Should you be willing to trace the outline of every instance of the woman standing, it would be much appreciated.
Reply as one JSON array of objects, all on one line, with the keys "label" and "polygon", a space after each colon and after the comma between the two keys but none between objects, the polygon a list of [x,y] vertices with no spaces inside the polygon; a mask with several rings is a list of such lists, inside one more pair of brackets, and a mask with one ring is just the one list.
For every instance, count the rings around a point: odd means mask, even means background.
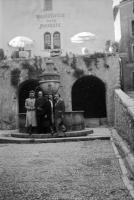
[{"label": "woman standing", "polygon": [[35,104],[35,93],[32,89],[29,93],[29,99],[28,97],[25,101],[25,107],[27,111],[26,112],[26,123],[25,125],[27,129],[27,131],[30,135],[32,133],[32,129],[36,127],[37,125],[36,119]]}]

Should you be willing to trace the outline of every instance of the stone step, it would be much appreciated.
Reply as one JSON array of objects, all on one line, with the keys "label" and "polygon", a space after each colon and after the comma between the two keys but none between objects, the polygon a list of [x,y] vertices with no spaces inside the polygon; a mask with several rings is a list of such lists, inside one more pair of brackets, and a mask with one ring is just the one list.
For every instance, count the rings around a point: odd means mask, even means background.
[{"label": "stone step", "polygon": [[37,143],[52,143],[67,142],[85,141],[94,140],[110,140],[110,136],[109,135],[105,135],[101,136],[97,135],[96,136],[90,137],[85,136],[77,137],[69,137],[53,138],[44,138],[40,139],[34,138],[21,138],[5,137],[0,137],[0,143],[13,143],[22,144]]},{"label": "stone step", "polygon": [[85,125],[87,128],[90,127],[95,128],[93,127],[98,127],[102,125],[106,125],[107,123],[107,118],[86,118],[85,121]]},{"label": "stone step", "polygon": [[56,133],[54,133],[54,135],[49,134],[51,133],[45,134],[33,134],[31,135],[27,133],[11,133],[11,137],[22,138],[41,138],[39,139],[44,138],[51,138],[66,137],[74,137],[87,136],[88,134],[92,134],[93,132],[93,130],[89,130],[83,129],[85,130],[76,131],[62,132],[58,134]]},{"label": "stone step", "polygon": [[[103,140],[110,140],[110,138],[111,136],[109,131],[108,128],[101,128],[91,129],[87,128],[89,129],[85,129],[86,133],[86,135],[80,136],[80,132],[82,131],[76,131],[75,130],[75,135],[76,133],[77,132],[77,136],[71,135],[72,134],[74,134],[74,131],[73,131],[70,133],[70,136],[62,136],[55,138],[57,137],[45,138],[40,138],[44,136],[42,136],[39,138],[34,137],[34,135],[33,135],[29,137],[27,133],[28,138],[20,137],[16,137],[17,136],[21,136],[19,135],[23,133],[19,133],[15,131],[15,130],[10,133],[5,131],[2,133],[0,133],[0,143],[16,143],[20,144],[39,143],[50,143],[67,142],[81,141],[96,140],[96,139]],[[15,137],[13,137],[14,134]],[[44,133],[43,135],[45,135]],[[12,134],[12,137],[11,135]]]},{"label": "stone step", "polygon": [[130,97],[134,99],[134,91],[127,91],[126,94]]}]

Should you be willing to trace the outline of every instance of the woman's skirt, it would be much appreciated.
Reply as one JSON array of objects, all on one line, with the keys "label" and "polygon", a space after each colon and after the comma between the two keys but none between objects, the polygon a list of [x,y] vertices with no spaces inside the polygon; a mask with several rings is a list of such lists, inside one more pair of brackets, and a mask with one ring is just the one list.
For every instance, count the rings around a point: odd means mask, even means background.
[{"label": "woman's skirt", "polygon": [[27,111],[26,114],[26,122],[25,126],[28,127],[31,125],[31,126],[36,127],[37,126],[36,113],[35,111]]}]

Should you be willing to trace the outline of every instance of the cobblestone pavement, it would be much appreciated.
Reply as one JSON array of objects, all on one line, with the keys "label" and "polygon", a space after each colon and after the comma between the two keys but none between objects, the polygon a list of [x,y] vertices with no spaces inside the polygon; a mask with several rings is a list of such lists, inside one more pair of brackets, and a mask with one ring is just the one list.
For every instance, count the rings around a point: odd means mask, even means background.
[{"label": "cobblestone pavement", "polygon": [[46,144],[0,144],[0,200],[71,200],[132,200],[132,199],[123,183],[121,176],[121,172],[118,160],[115,156],[112,146],[110,141],[94,140],[96,141],[90,141]]}]

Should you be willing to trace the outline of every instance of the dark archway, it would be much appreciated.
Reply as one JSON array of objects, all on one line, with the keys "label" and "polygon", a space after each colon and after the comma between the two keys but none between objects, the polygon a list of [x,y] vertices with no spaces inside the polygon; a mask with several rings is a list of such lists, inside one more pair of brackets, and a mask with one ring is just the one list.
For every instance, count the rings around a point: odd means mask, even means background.
[{"label": "dark archway", "polygon": [[40,90],[38,81],[36,80],[27,80],[20,84],[18,92],[19,108],[19,113],[24,113],[26,112],[25,105],[25,99],[28,98],[29,94],[29,91],[32,90],[36,91],[36,95],[39,90]]},{"label": "dark archway", "polygon": [[84,114],[85,118],[102,118],[106,117],[106,99],[105,88],[105,84],[98,78],[92,75],[87,75],[77,80],[74,84],[72,88],[72,110],[84,110],[85,113]]}]

